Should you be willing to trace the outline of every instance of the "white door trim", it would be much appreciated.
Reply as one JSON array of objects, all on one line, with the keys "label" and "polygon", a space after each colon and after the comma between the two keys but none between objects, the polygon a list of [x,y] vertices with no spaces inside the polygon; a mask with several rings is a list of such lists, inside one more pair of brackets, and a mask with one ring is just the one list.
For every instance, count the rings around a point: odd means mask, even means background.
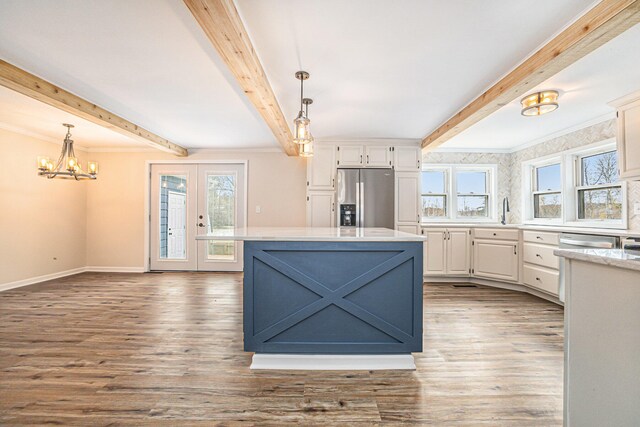
[{"label": "white door trim", "polygon": [[146,243],[144,245],[144,272],[150,272],[150,255],[151,251],[150,247],[151,243],[150,234],[151,220],[151,166],[154,164],[174,164],[178,165],[183,164],[243,164],[245,178],[244,189],[244,195],[245,209],[244,222],[243,226],[246,228],[248,224],[248,191],[249,173],[248,168],[249,162],[248,158],[243,160],[149,160],[145,161],[145,196],[144,219],[144,238]]}]

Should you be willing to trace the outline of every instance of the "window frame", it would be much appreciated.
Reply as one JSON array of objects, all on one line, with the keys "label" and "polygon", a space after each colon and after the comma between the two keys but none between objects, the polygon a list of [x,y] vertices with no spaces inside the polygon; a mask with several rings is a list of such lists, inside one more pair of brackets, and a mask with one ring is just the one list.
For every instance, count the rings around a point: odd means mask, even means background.
[{"label": "window frame", "polygon": [[[553,155],[533,160],[528,162],[524,165],[525,171],[523,175],[528,174],[528,180],[523,189],[523,194],[530,194],[526,199],[525,209],[522,210],[526,215],[525,223],[545,224],[546,225],[561,224],[563,221],[566,204],[564,200],[565,191],[563,178],[564,174],[564,163],[561,155],[553,154]],[[561,199],[561,214],[559,218],[544,218],[535,216],[535,195],[555,194],[559,192]],[[560,164],[560,190],[548,191],[533,190],[537,187],[537,178],[536,169],[556,164]]]},{"label": "window frame", "polygon": [[[436,196],[441,195],[445,196],[445,203],[446,216],[440,217],[423,217],[421,209],[421,223],[432,223],[436,222],[451,223],[493,223],[497,222],[497,201],[498,197],[497,180],[497,164],[423,164],[420,172],[433,171],[444,171],[445,175],[445,194],[426,193],[421,190],[421,201],[423,196]],[[457,188],[456,173],[460,171],[467,172],[482,172],[486,174],[486,180],[485,193],[458,193]],[[487,196],[487,217],[470,217],[458,216],[458,196]]]},{"label": "window frame", "polygon": [[[522,205],[523,223],[538,225],[560,225],[573,227],[619,229],[627,229],[628,221],[627,185],[625,181],[618,180],[616,184],[607,184],[588,186],[582,186],[582,168],[581,164],[582,158],[617,150],[615,138],[606,140],[523,162],[522,167],[522,193],[531,195],[523,197]],[[535,218],[533,192],[535,168],[556,163],[560,162],[562,182],[561,184],[562,212],[561,218]],[[603,188],[620,187],[622,195],[622,219],[614,219],[596,220],[579,218],[579,191],[586,189],[595,189],[599,187]]]},{"label": "window frame", "polygon": [[449,218],[450,212],[450,200],[451,198],[449,192],[448,193],[450,178],[450,168],[444,167],[434,167],[426,168],[423,166],[420,177],[420,181],[422,184],[422,173],[427,171],[440,172],[444,173],[444,193],[425,193],[421,186],[420,204],[421,208],[420,210],[421,214],[420,215],[421,221],[423,221],[422,208],[422,198],[425,196],[444,196],[444,205],[445,215],[438,217],[426,217],[430,220],[442,221]]}]

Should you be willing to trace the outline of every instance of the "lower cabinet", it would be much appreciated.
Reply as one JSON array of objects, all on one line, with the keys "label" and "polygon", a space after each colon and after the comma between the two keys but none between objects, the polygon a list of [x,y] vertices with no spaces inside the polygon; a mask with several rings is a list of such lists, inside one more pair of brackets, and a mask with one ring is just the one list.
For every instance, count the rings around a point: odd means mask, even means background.
[{"label": "lower cabinet", "polygon": [[512,241],[488,240],[476,239],[473,244],[473,276],[508,281],[517,282],[519,277],[519,262],[518,255],[519,243]]},{"label": "lower cabinet", "polygon": [[469,275],[470,271],[470,229],[424,229],[423,233],[427,238],[424,249],[424,261],[423,263],[425,275]]},{"label": "lower cabinet", "polygon": [[335,224],[335,205],[334,192],[324,191],[309,191],[307,195],[307,226],[312,227],[333,227]]}]

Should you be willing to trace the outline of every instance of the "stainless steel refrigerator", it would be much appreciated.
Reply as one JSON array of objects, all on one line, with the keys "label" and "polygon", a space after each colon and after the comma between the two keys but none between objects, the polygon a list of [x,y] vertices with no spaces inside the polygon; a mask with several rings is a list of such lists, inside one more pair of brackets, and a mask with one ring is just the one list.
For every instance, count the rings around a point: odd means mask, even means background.
[{"label": "stainless steel refrigerator", "polygon": [[337,204],[337,224],[342,227],[381,227],[394,229],[394,169],[338,169]]}]

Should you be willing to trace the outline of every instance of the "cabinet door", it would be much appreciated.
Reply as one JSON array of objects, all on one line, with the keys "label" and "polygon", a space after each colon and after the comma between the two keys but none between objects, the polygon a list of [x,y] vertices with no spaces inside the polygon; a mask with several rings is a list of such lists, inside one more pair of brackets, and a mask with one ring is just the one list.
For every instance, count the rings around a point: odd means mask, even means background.
[{"label": "cabinet door", "polygon": [[309,192],[307,198],[307,226],[312,227],[330,227],[334,226],[335,207],[334,192],[320,191],[318,192]]},{"label": "cabinet door", "polygon": [[640,180],[640,99],[621,108],[618,115],[618,150],[621,178],[628,178]]},{"label": "cabinet door", "polygon": [[364,146],[360,145],[355,145],[351,146],[338,146],[338,167],[360,167],[364,165]]},{"label": "cabinet door", "polygon": [[419,205],[420,183],[420,173],[398,172],[395,174],[396,188],[396,223],[419,223]]},{"label": "cabinet door", "polygon": [[327,145],[315,144],[313,157],[309,158],[307,168],[307,172],[308,186],[309,190],[333,190],[335,187],[336,165],[336,147],[333,145]]},{"label": "cabinet door", "polygon": [[390,168],[392,165],[392,155],[391,147],[387,146],[366,146],[365,167],[385,167]]},{"label": "cabinet door", "polygon": [[423,232],[427,239],[428,240],[424,243],[423,260],[423,269],[425,275],[441,275],[446,273],[446,229],[424,229]]},{"label": "cabinet door", "polygon": [[473,274],[478,277],[484,277],[494,279],[510,281],[518,281],[518,243],[516,242],[493,240],[475,240],[473,248]]},{"label": "cabinet door", "polygon": [[447,232],[447,274],[458,275],[468,275],[470,271],[470,236],[469,229],[449,229]]},{"label": "cabinet door", "polygon": [[421,167],[421,148],[413,146],[396,146],[394,149],[394,166],[397,171],[419,171]]}]

